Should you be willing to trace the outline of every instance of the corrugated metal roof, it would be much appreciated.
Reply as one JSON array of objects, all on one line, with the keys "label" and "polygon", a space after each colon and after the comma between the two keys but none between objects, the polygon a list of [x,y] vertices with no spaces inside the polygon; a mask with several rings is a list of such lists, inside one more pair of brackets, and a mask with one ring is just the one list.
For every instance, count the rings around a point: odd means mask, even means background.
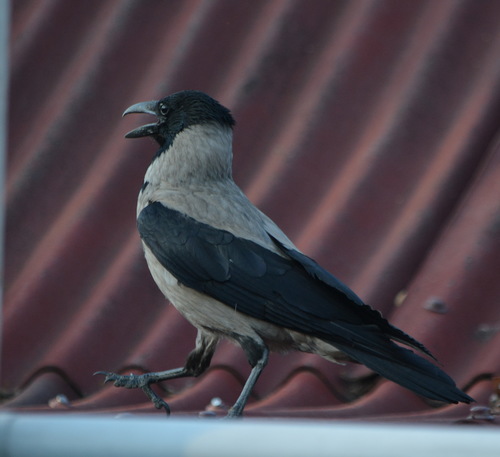
[{"label": "corrugated metal roof", "polygon": [[[157,98],[182,89],[202,89],[228,106],[236,117],[234,175],[251,200],[274,219],[302,249],[352,287],[365,300],[431,349],[445,369],[483,405],[488,405],[500,375],[500,280],[500,145],[498,139],[500,112],[500,2],[452,1],[229,1],[32,1],[12,2],[11,65],[4,322],[1,385],[8,408],[152,411],[142,393],[104,386],[92,373],[98,370],[160,370],[182,365],[194,342],[195,331],[164,299],[147,272],[135,226],[135,199],[154,149],[147,141],[128,141],[122,137],[138,120],[120,118],[124,109],[135,102]],[[336,366],[309,354],[272,355],[246,412],[251,415],[414,420],[462,420],[470,414],[468,405],[436,409],[390,382],[376,382],[364,367]],[[203,411],[214,396],[231,405],[250,369],[240,349],[223,343],[208,373],[195,380],[177,380],[164,385],[173,414]],[[53,399],[62,393],[71,404]]]}]

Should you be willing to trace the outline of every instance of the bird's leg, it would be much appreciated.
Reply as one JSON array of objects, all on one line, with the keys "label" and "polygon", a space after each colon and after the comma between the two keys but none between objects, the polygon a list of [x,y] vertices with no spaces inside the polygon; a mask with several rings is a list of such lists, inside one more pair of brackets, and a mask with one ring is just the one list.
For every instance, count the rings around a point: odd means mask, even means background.
[{"label": "bird's leg", "polygon": [[196,347],[192,350],[187,359],[184,367],[177,368],[159,372],[146,373],[139,375],[132,374],[126,375],[122,375],[110,372],[100,371],[93,374],[105,375],[104,383],[112,382],[117,387],[122,387],[130,389],[136,388],[140,388],[153,403],[157,409],[164,408],[168,416],[170,413],[170,406],[152,390],[151,385],[152,384],[167,380],[184,377],[196,377],[202,374],[209,366],[217,344],[218,338],[206,334],[199,331],[197,336]]},{"label": "bird's leg", "polygon": [[226,417],[237,417],[241,416],[253,388],[268,361],[269,354],[269,350],[265,345],[257,346],[260,350],[260,356],[255,363],[252,363],[251,356],[249,356],[248,352],[244,346],[243,347],[247,353],[253,367],[249,376],[236,402],[230,409]]}]

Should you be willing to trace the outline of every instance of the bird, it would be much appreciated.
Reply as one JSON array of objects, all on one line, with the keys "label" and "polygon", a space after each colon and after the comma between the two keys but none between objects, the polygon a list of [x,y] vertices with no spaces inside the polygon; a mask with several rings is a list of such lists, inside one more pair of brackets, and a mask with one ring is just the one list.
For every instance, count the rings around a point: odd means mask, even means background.
[{"label": "bird", "polygon": [[181,377],[196,377],[206,372],[220,339],[227,339],[241,347],[252,369],[235,403],[227,412],[227,417],[241,417],[250,394],[268,361],[270,351],[284,352],[297,351],[316,354],[335,363],[356,362],[423,397],[445,403],[469,403],[475,400],[458,388],[452,378],[436,365],[434,356],[423,344],[391,324],[376,310],[366,304],[346,285],[312,259],[300,251],[273,221],[250,202],[232,178],[232,144],[235,121],[229,109],[205,93],[197,90],[182,90],[158,100],[136,103],[125,110],[123,116],[135,113],[149,114],[157,118],[155,122],[138,127],[126,134],[126,138],[152,137],[159,146],[146,172],[137,203],[137,226],[149,270],[160,291],[197,330],[196,342],[183,367],[157,372],[127,375],[104,371],[96,372],[118,387],[141,388],[157,409],[163,409],[170,415],[169,404],[151,389],[151,384]]}]

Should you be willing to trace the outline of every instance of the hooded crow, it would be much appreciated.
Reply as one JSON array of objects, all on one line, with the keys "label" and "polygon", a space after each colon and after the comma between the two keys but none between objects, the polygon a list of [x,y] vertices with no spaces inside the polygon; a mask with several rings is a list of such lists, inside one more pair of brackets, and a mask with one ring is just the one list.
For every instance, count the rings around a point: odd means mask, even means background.
[{"label": "hooded crow", "polygon": [[469,402],[474,400],[459,389],[451,378],[433,363],[396,343],[401,343],[432,358],[425,346],[391,324],[339,280],[297,249],[275,223],[252,204],[232,179],[232,130],[235,123],[230,111],[205,93],[186,89],[157,101],[143,102],[130,107],[123,113],[149,113],[158,120],[126,133],[127,138],[153,137],[159,146],[147,171],[138,199],[137,224],[149,269],[158,287],[183,316],[198,329],[195,347],[188,356],[184,367],[139,375],[121,375],[104,371],[105,380],[119,387],[141,388],[157,407],[170,412],[168,404],[151,389],[151,384],[180,377],[198,376],[208,368],[219,339],[226,338],[240,345],[252,369],[239,397],[227,416],[241,416],[251,391],[268,360],[269,351],[300,351],[317,354],[333,362],[357,362],[424,397],[448,403]]}]

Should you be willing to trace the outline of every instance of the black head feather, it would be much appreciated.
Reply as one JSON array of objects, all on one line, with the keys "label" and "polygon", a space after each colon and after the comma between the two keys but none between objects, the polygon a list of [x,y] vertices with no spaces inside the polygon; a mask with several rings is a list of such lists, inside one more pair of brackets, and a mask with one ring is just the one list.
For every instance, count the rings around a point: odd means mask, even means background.
[{"label": "black head feather", "polygon": [[148,124],[135,129],[126,134],[126,138],[137,138],[147,136],[151,136],[159,143],[163,150],[167,149],[172,143],[176,135],[191,126],[209,123],[216,123],[226,127],[232,128],[235,122],[229,110],[214,99],[201,91],[185,90],[165,97],[158,101],[144,102],[133,105],[125,111],[124,115],[132,113],[146,113],[156,115],[158,120],[155,124]]}]

